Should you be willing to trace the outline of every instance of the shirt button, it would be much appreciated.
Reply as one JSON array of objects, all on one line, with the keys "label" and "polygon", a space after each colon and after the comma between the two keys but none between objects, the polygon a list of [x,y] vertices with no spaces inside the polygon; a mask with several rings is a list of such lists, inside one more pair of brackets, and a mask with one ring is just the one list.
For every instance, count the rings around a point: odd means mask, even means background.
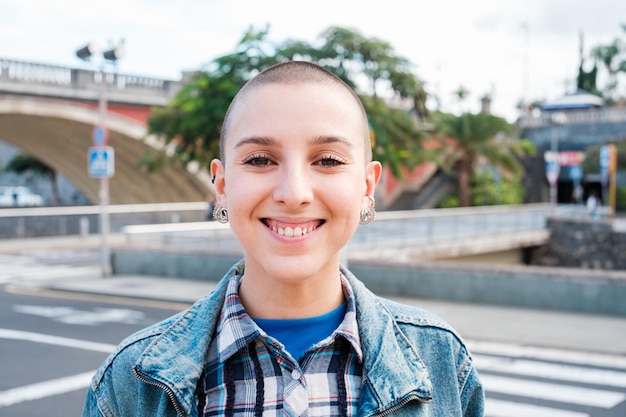
[{"label": "shirt button", "polygon": [[294,369],[291,374],[291,375],[294,380],[296,380],[300,379],[301,375],[300,371]]}]

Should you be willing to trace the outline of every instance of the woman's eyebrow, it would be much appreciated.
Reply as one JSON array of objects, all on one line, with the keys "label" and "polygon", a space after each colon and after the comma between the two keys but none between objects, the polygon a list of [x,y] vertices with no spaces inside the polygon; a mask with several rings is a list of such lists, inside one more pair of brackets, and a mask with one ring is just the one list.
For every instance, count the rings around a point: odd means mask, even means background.
[{"label": "woman's eyebrow", "polygon": [[[273,146],[279,146],[279,142],[275,139],[270,137],[256,136],[248,137],[240,139],[235,145],[235,148],[250,144],[270,147]],[[328,144],[339,143],[347,146],[351,148],[355,145],[349,140],[341,137],[335,136],[320,136],[315,138],[307,143],[311,146],[327,145]]]},{"label": "woman's eyebrow", "polygon": [[253,136],[255,137],[250,137],[244,138],[239,141],[235,144],[235,148],[250,144],[260,145],[265,146],[278,146],[278,142],[274,139],[269,137],[259,137]]},{"label": "woman's eyebrow", "polygon": [[349,147],[354,147],[353,143],[347,139],[341,137],[333,136],[321,136],[316,138],[310,142],[310,145],[322,145],[336,143],[340,143],[345,145]]}]

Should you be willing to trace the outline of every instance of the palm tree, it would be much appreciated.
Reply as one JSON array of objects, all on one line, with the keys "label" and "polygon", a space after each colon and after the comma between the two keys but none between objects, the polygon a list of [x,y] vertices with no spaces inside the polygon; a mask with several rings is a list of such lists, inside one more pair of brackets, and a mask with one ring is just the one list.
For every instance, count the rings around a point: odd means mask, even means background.
[{"label": "palm tree", "polygon": [[598,46],[592,49],[591,56],[603,64],[608,73],[608,80],[605,89],[608,93],[609,97],[617,86],[617,75],[619,68],[614,65],[614,63],[621,53],[621,48],[620,41],[616,39],[611,44]]},{"label": "palm tree", "polygon": [[30,172],[42,177],[49,178],[54,202],[54,205],[61,205],[61,201],[58,186],[58,178],[56,170],[52,168],[43,162],[30,155],[23,153],[18,153],[9,161],[5,168],[6,172],[13,172],[20,174]]},{"label": "palm tree", "polygon": [[442,140],[444,152],[440,157],[442,168],[451,169],[457,173],[459,206],[464,207],[471,206],[471,178],[479,161],[485,161],[498,168],[503,170],[505,174],[521,174],[523,168],[516,156],[524,153],[517,142],[499,138],[499,134],[510,132],[513,127],[504,119],[485,112],[481,112],[476,114],[464,113],[459,116],[443,113],[433,113],[433,120]]}]

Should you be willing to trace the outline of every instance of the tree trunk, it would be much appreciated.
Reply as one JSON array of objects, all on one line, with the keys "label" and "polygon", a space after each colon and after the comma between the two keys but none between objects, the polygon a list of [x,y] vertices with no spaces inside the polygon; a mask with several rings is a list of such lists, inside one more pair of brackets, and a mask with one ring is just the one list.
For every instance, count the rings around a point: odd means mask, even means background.
[{"label": "tree trunk", "polygon": [[458,179],[458,189],[459,207],[470,207],[471,205],[470,175],[471,175],[470,165],[466,158],[462,158],[459,162],[457,173]]}]

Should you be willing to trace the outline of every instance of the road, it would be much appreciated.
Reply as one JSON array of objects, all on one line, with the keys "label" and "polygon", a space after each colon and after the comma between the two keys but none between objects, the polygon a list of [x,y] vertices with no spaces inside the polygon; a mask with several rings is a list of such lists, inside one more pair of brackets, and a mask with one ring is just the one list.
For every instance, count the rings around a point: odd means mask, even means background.
[{"label": "road", "polygon": [[[95,250],[60,250],[32,251],[13,254],[0,254],[0,282],[5,284],[0,292],[0,376],[0,414],[26,417],[79,415],[91,375],[117,343],[132,332],[166,317],[184,307],[184,303],[167,303],[126,298],[109,298],[90,294],[44,291],[12,284],[21,282],[53,280],[64,274],[82,274],[90,268],[98,272],[99,253]],[[626,356],[614,353],[534,346],[490,340],[471,339],[467,341],[487,392],[486,416],[491,417],[622,417],[626,415]]]},{"label": "road", "polygon": [[85,298],[79,295],[51,296],[7,291],[6,286],[0,293],[0,375],[0,415],[29,417],[50,416],[76,416],[80,415],[89,381],[97,367],[123,338],[131,333],[170,315],[180,307],[176,305],[165,309],[161,303],[156,306],[143,302],[114,303],[91,297]]}]

